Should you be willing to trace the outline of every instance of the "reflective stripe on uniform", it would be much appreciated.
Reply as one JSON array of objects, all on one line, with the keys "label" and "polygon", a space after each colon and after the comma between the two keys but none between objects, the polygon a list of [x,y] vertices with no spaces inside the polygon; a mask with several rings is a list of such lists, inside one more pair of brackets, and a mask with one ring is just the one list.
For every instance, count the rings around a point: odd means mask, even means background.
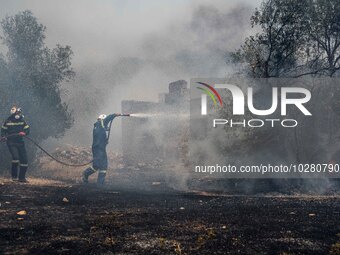
[{"label": "reflective stripe on uniform", "polygon": [[0,128],[7,130],[9,128],[7,127],[3,126]]},{"label": "reflective stripe on uniform", "polygon": [[99,173],[106,173],[108,171],[104,170],[99,170]]},{"label": "reflective stripe on uniform", "polygon": [[29,127],[29,125],[27,125],[23,128],[26,129],[30,128]]},{"label": "reflective stripe on uniform", "polygon": [[96,172],[98,170],[96,169],[91,166],[90,168],[94,171]]},{"label": "reflective stripe on uniform", "polygon": [[8,126],[14,126],[23,125],[26,123],[22,122],[10,122],[5,124]]},{"label": "reflective stripe on uniform", "polygon": [[21,161],[17,160],[12,160],[12,163],[19,163]]},{"label": "reflective stripe on uniform", "polygon": [[24,167],[28,167],[28,164],[20,164],[20,166]]}]

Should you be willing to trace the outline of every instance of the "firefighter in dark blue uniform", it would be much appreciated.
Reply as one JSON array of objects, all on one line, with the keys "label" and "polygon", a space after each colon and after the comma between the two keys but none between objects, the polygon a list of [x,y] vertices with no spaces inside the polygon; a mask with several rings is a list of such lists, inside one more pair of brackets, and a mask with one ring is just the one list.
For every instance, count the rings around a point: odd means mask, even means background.
[{"label": "firefighter in dark blue uniform", "polygon": [[108,143],[108,137],[107,133],[109,130],[110,124],[116,116],[123,116],[120,114],[112,114],[107,116],[103,114],[98,117],[97,121],[94,125],[93,132],[93,141],[92,148],[93,160],[92,167],[87,168],[83,173],[82,179],[84,183],[88,183],[88,177],[97,171],[98,171],[98,177],[97,182],[99,185],[103,185],[105,180],[106,173],[108,166],[108,162],[107,158],[106,147]]},{"label": "firefighter in dark blue uniform", "polygon": [[[2,139],[6,140],[9,151],[12,157],[12,164],[11,171],[12,181],[17,179],[21,182],[27,182],[26,178],[26,174],[28,166],[27,155],[24,141],[23,136],[28,135],[30,130],[29,126],[24,119],[21,109],[15,106],[13,106],[11,110],[11,114],[4,123],[1,128],[1,135]],[[19,176],[18,174],[18,166],[20,166]]]}]

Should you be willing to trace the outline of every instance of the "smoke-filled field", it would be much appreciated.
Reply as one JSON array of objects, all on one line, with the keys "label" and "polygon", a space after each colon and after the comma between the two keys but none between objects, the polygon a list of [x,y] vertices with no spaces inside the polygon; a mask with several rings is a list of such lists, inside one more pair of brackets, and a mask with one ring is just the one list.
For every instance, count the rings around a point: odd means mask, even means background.
[{"label": "smoke-filled field", "polygon": [[338,196],[297,196],[271,195],[263,196],[219,195],[211,193],[187,192],[178,192],[164,187],[154,186],[149,191],[117,189],[113,187],[99,189],[94,186],[83,187],[82,185],[37,179],[32,179],[30,184],[18,184],[1,179],[0,183],[2,191],[1,196],[0,250],[2,254],[340,254],[340,205]]},{"label": "smoke-filled field", "polygon": [[334,0],[80,0],[10,0],[0,0],[0,254],[165,254],[187,255],[194,254],[250,254],[287,255],[320,254],[340,255],[340,0]]}]

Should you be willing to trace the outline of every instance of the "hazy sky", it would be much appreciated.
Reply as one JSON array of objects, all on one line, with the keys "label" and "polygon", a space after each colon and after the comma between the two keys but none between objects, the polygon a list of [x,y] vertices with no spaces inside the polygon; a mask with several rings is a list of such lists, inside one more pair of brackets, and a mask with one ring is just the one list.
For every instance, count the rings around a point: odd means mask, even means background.
[{"label": "hazy sky", "polygon": [[216,6],[224,10],[236,4],[244,3],[256,7],[260,2],[259,0],[163,0],[23,0],[0,0],[0,20],[7,15],[12,15],[27,9],[32,11],[39,21],[47,27],[47,43],[52,46],[58,43],[71,45],[75,53],[74,60],[75,65],[89,59],[102,61],[111,59],[122,55],[128,53],[132,55],[139,50],[140,42],[149,34],[162,32],[175,23],[185,23],[191,18],[191,14],[195,6],[204,5]]},{"label": "hazy sky", "polygon": [[[73,60],[73,66],[79,77],[85,66],[93,69],[98,66],[97,70],[85,70],[86,73],[92,72],[91,79],[102,87],[106,87],[114,83],[112,75],[121,77],[120,82],[125,88],[140,82],[146,85],[148,99],[157,98],[157,93],[163,91],[167,83],[177,79],[188,79],[192,77],[223,76],[227,70],[225,63],[225,54],[238,48],[246,35],[249,28],[249,20],[251,12],[260,4],[260,0],[145,0],[27,0],[0,0],[0,20],[7,15],[12,15],[24,10],[31,10],[41,23],[47,27],[46,35],[46,41],[49,47],[54,47],[57,43],[71,46],[74,53]],[[129,77],[122,77],[121,66],[115,71],[122,59],[132,59],[141,61],[143,65],[138,71]],[[123,98],[132,98],[141,99],[145,96],[137,89],[131,90],[119,91]],[[130,61],[126,62],[128,67],[123,70],[127,73],[137,70],[128,70]],[[165,84],[162,88],[158,84]],[[0,50],[4,52],[3,46]]]}]

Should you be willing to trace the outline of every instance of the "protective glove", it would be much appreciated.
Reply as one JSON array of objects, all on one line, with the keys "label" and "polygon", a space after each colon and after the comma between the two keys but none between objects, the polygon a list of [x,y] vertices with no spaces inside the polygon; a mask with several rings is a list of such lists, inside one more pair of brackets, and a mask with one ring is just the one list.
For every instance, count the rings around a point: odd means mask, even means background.
[{"label": "protective glove", "polygon": [[19,132],[19,136],[25,136],[27,134],[24,132]]}]

